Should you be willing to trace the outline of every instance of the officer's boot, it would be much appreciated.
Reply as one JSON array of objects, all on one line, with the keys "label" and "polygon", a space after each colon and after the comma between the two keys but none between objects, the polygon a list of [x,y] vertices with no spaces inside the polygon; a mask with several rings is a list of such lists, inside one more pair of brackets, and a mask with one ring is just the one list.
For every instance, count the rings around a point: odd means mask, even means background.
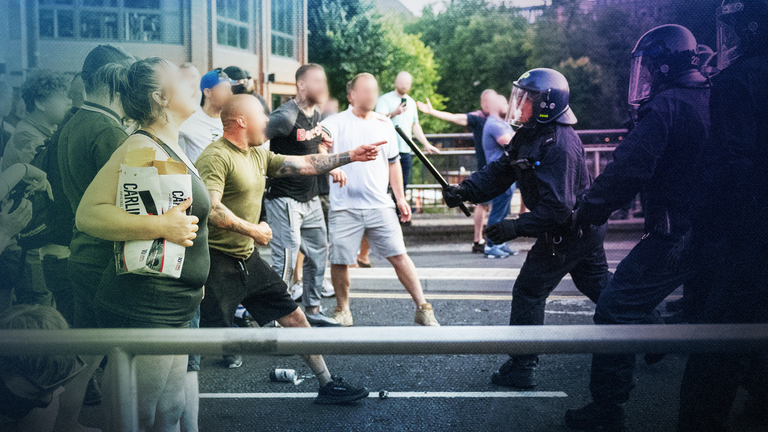
[{"label": "officer's boot", "polygon": [[572,429],[592,431],[593,430],[601,430],[605,432],[624,432],[625,428],[624,422],[625,418],[623,406],[617,404],[593,402],[577,410],[568,410],[565,415],[565,422],[568,428]]},{"label": "officer's boot", "polygon": [[538,364],[538,358],[525,357],[512,358],[500,367],[499,371],[493,373],[492,378],[492,383],[501,386],[525,389],[529,389],[536,386],[535,374]]}]

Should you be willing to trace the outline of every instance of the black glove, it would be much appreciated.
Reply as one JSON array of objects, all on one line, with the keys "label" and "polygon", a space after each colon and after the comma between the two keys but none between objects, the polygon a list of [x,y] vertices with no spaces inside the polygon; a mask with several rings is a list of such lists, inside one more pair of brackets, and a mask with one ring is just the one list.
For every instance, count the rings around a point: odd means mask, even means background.
[{"label": "black glove", "polygon": [[519,237],[516,228],[516,220],[506,219],[498,223],[490,226],[486,228],[485,233],[488,239],[495,244],[501,244]]},{"label": "black glove", "polygon": [[465,201],[466,201],[466,190],[460,186],[445,186],[442,192],[444,201],[449,208],[457,207]]}]

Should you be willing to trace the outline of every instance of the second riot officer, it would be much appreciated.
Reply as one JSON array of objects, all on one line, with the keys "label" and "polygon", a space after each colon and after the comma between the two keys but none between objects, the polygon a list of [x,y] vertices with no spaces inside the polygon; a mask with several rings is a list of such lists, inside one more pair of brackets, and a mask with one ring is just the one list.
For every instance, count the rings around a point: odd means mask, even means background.
[{"label": "second riot officer", "polygon": [[[654,322],[654,309],[679,286],[692,282],[694,274],[670,264],[670,258],[691,227],[690,216],[698,175],[695,162],[708,136],[710,121],[708,108],[710,91],[707,79],[699,72],[696,40],[689,30],[679,25],[663,25],[649,31],[639,39],[633,51],[629,87],[629,104],[639,105],[637,125],[614,151],[614,160],[609,164],[580,201],[575,216],[577,226],[602,225],[613,212],[632,200],[640,190],[644,190],[645,234],[642,239],[618,265],[614,277],[599,298],[594,318],[595,324],[645,324]],[[593,402],[580,409],[567,411],[565,418],[569,428],[584,430],[624,431],[623,404],[628,401],[634,382],[635,354],[593,354],[590,387]]]}]

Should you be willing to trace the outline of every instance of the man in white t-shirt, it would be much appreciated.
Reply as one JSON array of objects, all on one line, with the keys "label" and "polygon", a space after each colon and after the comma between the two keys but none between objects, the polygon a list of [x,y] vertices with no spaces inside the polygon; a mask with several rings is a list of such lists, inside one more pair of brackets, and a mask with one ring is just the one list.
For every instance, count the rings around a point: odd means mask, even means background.
[{"label": "man in white t-shirt", "polygon": [[[400,71],[397,76],[394,84],[395,90],[381,96],[377,101],[376,112],[387,116],[395,126],[399,126],[409,138],[415,136],[417,141],[422,144],[426,153],[440,153],[439,149],[428,142],[419,123],[417,104],[408,94],[412,86],[412,75],[405,71]],[[404,188],[409,184],[412,165],[411,149],[398,134],[397,138],[403,177]]]},{"label": "man in white t-shirt", "polygon": [[348,266],[356,263],[361,239],[365,235],[373,252],[387,258],[393,266],[399,279],[416,303],[415,323],[427,326],[439,326],[430,304],[426,302],[414,264],[406,252],[402,233],[392,199],[387,193],[387,186],[391,185],[400,213],[400,222],[410,221],[411,211],[405,199],[397,138],[392,122],[385,116],[374,111],[378,97],[378,83],[372,74],[364,73],[354,77],[348,85],[348,97],[352,107],[346,111],[330,116],[322,121],[323,130],[333,142],[330,152],[335,153],[345,151],[371,141],[388,141],[382,147],[376,160],[364,164],[352,164],[341,167],[347,178],[346,187],[330,187],[330,205],[329,218],[331,275],[337,303],[334,319],[346,326],[352,326],[353,320],[349,305],[349,292],[350,282]]},{"label": "man in white t-shirt", "polygon": [[220,138],[224,132],[220,116],[224,103],[232,94],[232,82],[222,70],[212,70],[203,75],[200,81],[202,96],[201,108],[181,124],[179,132],[179,144],[191,161],[195,161],[205,148],[214,141]]}]

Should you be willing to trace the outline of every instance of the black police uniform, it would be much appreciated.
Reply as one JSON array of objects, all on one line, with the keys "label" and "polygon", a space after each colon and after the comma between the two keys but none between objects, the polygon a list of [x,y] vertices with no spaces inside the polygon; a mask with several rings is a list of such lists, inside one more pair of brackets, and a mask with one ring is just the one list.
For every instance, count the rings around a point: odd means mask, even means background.
[{"label": "black police uniform", "polygon": [[[619,265],[612,280],[600,296],[594,318],[595,324],[639,324],[655,322],[653,311],[668,295],[692,277],[692,273],[669,265],[668,256],[690,228],[689,213],[697,180],[695,160],[703,142],[707,139],[709,126],[708,98],[710,90],[703,85],[699,88],[671,88],[656,95],[639,110],[639,123],[615,150],[614,157],[580,202],[578,208],[578,221],[599,224],[604,223],[611,213],[633,199],[641,189],[645,189],[645,236]],[[618,404],[626,402],[634,385],[633,375],[635,354],[617,355],[593,354],[590,388],[594,402]]]},{"label": "black police uniform", "polygon": [[[709,275],[708,283],[693,290],[692,313],[700,323],[768,323],[768,248],[764,245],[768,234],[768,178],[764,169],[768,164],[768,112],[764,107],[768,97],[768,53],[763,44],[762,52],[744,55],[714,78],[710,106],[712,122],[710,142],[702,153],[704,173],[690,247],[695,269]],[[768,358],[763,355],[711,354],[691,354],[686,368],[681,387],[679,432],[723,431],[739,385],[743,386],[752,398],[745,405],[745,410],[761,417],[764,424],[768,424]]]},{"label": "black police uniform", "polygon": [[[527,257],[514,286],[510,321],[510,325],[543,325],[546,298],[566,275],[570,274],[576,287],[593,301],[597,301],[601,291],[610,279],[603,243],[606,226],[591,226],[580,239],[571,228],[572,211],[577,199],[590,185],[592,180],[587,169],[584,149],[580,139],[571,126],[552,122],[518,130],[502,157],[461,183],[464,198],[475,203],[486,202],[506,191],[516,180],[523,200],[530,212],[521,214],[515,223],[516,235],[537,238]],[[537,356],[522,356],[514,358],[521,363],[537,361]]]}]

